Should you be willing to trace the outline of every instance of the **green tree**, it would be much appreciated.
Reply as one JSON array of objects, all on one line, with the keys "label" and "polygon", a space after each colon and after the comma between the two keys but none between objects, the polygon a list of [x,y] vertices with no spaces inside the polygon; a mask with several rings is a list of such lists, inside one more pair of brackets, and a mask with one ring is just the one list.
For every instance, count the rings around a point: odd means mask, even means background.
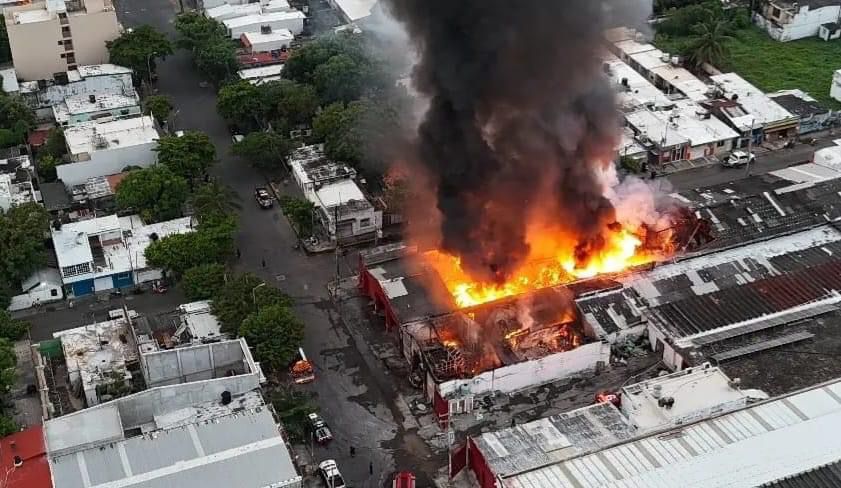
[{"label": "green tree", "polygon": [[0,89],[0,147],[6,147],[24,143],[26,135],[35,125],[35,116],[31,109],[20,96],[7,94]]},{"label": "green tree", "polygon": [[264,118],[272,123],[276,130],[285,132],[287,130],[302,125],[310,125],[319,105],[317,93],[312,86],[300,84],[289,80],[280,80],[263,84],[258,87]]},{"label": "green tree", "polygon": [[256,125],[256,117],[261,111],[261,101],[258,88],[245,80],[225,85],[219,91],[217,98],[217,110],[222,117],[235,124],[248,127]]},{"label": "green tree", "polygon": [[287,366],[290,361],[296,357],[297,350],[303,339],[304,326],[288,307],[280,304],[261,306],[258,311],[248,316],[242,323],[239,332],[254,350],[256,359],[273,370],[277,371]]},{"label": "green tree", "polygon": [[155,150],[158,154],[158,162],[166,166],[176,174],[187,180],[192,186],[195,181],[203,177],[208,169],[216,160],[216,152],[215,147],[207,134],[192,131],[180,136],[165,136],[159,139],[157,148]]},{"label": "green tree", "polygon": [[691,34],[696,25],[714,20],[722,19],[724,15],[722,7],[720,2],[716,0],[707,0],[707,1],[690,4],[674,10],[670,10],[668,15],[664,20],[657,24],[656,28],[658,33],[673,36],[685,36]]},{"label": "green tree", "polygon": [[325,143],[325,151],[328,157],[354,165],[360,164],[363,158],[363,147],[365,143],[361,129],[361,125],[366,107],[367,102],[357,101],[346,105],[340,102],[329,105],[318,114],[313,121],[313,132],[316,139]]},{"label": "green tree", "polygon": [[148,263],[152,266],[166,270],[180,277],[187,269],[204,264],[224,262],[232,254],[234,243],[234,233],[236,229],[236,221],[231,217],[224,217],[209,220],[200,224],[195,232],[167,236],[153,243],[146,249],[145,254]]},{"label": "green tree", "polygon": [[240,208],[239,199],[238,195],[228,187],[214,180],[197,187],[190,199],[190,203],[199,219],[203,221],[209,218],[230,215]]},{"label": "green tree", "polygon": [[270,305],[277,305],[290,306],[292,301],[281,292],[257,276],[250,273],[245,273],[240,275],[230,276],[223,287],[219,289],[212,297],[212,308],[214,315],[218,318],[221,328],[225,333],[237,334],[244,319],[259,308]]},{"label": "green tree", "polygon": [[723,61],[728,51],[727,42],[734,38],[727,34],[729,28],[727,23],[719,20],[707,23],[698,24],[694,29],[695,35],[688,48],[689,52],[688,57],[689,61],[695,65],[699,66],[705,63],[715,65]]},{"label": "green tree", "polygon": [[165,165],[156,165],[151,167],[131,172],[120,182],[116,190],[116,203],[122,209],[132,209],[138,212],[144,220],[158,222],[174,219],[181,215],[183,206],[189,194],[187,182],[181,176],[174,173]]},{"label": "green tree", "polygon": [[293,148],[292,142],[285,137],[273,131],[268,131],[264,132],[251,132],[233,146],[233,153],[247,160],[256,168],[269,171],[278,169],[282,167],[286,158]]},{"label": "green tree", "polygon": [[40,157],[37,166],[39,175],[43,182],[51,182],[57,179],[56,167],[60,161],[50,154],[46,154]]},{"label": "green tree", "polygon": [[44,145],[40,148],[39,153],[41,155],[47,155],[56,159],[58,165],[59,163],[67,152],[66,140],[62,129],[58,128],[51,128]]},{"label": "green tree", "polygon": [[167,121],[173,107],[169,97],[162,95],[154,95],[147,97],[144,101],[144,113],[153,115],[158,122],[163,123]]},{"label": "green tree", "polygon": [[303,199],[286,196],[280,198],[279,204],[284,214],[294,225],[299,236],[304,237],[312,235],[313,231],[313,225],[315,218],[315,206],[310,202]]},{"label": "green tree", "polygon": [[294,442],[300,443],[309,441],[307,434],[309,426],[309,420],[307,414],[318,411],[318,405],[312,401],[312,394],[308,392],[290,388],[275,390],[271,395],[270,400],[278,418],[284,426],[287,432]]},{"label": "green tree", "polygon": [[313,75],[313,81],[321,100],[325,104],[336,102],[350,102],[360,98],[367,93],[371,85],[373,67],[368,64],[354,59],[347,55],[337,55],[317,67]]},{"label": "green tree", "polygon": [[229,38],[212,38],[196,52],[194,58],[197,69],[218,86],[225,81],[235,77],[238,69],[236,57],[236,46]]},{"label": "green tree", "polygon": [[191,300],[202,300],[209,299],[221,289],[225,284],[225,278],[226,270],[224,265],[217,263],[207,263],[187,269],[184,273],[181,282],[186,297]]},{"label": "green tree", "polygon": [[3,396],[5,396],[7,391],[15,383],[15,367],[17,363],[17,359],[14,350],[13,342],[4,337],[0,337],[0,392],[3,392]]},{"label": "green tree", "polygon": [[303,84],[313,84],[315,71],[319,66],[328,62],[330,58],[340,55],[346,55],[354,59],[362,60],[367,59],[362,37],[346,34],[338,34],[319,38],[293,51],[291,55],[285,64],[282,76],[286,79],[292,80]]},{"label": "green tree", "polygon": [[29,323],[19,320],[13,319],[6,310],[0,310],[0,338],[4,338],[15,341],[22,339],[26,334],[29,328]]},{"label": "green tree", "polygon": [[177,34],[176,46],[195,52],[213,40],[226,37],[226,31],[224,25],[211,18],[205,16],[201,13],[196,11],[188,11],[177,15],[174,26]]},{"label": "green tree", "polygon": [[4,17],[3,15],[0,15],[0,64],[8,63],[8,62],[12,61],[11,51]]},{"label": "green tree", "polygon": [[0,414],[0,437],[3,437],[19,431],[19,427],[12,418]]},{"label": "green tree", "polygon": [[49,226],[50,218],[45,208],[33,202],[15,206],[6,211],[0,208],[0,282],[17,283],[27,278],[31,273],[45,265],[47,258],[45,241]]},{"label": "green tree", "polygon": [[173,54],[173,48],[166,36],[148,25],[142,25],[130,30],[126,30],[121,36],[114,40],[106,43],[112,63],[128,67],[132,69],[137,77],[137,81],[150,79],[151,74],[149,70],[154,73],[157,59],[162,59],[169,55]]}]

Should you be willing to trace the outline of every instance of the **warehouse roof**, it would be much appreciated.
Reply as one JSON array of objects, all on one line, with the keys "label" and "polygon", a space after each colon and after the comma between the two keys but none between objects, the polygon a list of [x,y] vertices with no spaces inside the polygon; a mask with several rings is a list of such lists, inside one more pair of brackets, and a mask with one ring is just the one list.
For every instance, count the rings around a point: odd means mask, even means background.
[{"label": "warehouse roof", "polygon": [[839,461],[792,476],[763,485],[763,488],[836,488],[841,486],[841,461]]},{"label": "warehouse roof", "polygon": [[687,488],[747,488],[770,482],[836,461],[841,457],[841,437],[825,434],[841,429],[841,379],[790,395],[766,401],[729,413],[620,443],[597,452],[565,460],[542,468],[529,470],[503,477],[503,485],[507,488],[571,488],[624,487],[670,488],[678,485]]}]

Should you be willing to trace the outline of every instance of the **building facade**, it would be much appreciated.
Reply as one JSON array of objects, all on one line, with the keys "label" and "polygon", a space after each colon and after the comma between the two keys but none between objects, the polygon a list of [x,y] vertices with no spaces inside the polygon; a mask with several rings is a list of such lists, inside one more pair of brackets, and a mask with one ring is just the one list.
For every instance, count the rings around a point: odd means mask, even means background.
[{"label": "building facade", "polygon": [[757,25],[766,30],[773,39],[784,42],[810,37],[818,36],[822,29],[828,33],[826,40],[837,39],[837,24],[841,15],[841,0],[802,0],[798,1],[784,0],[765,0],[754,15],[754,21]]},{"label": "building facade", "polygon": [[52,79],[54,75],[76,69],[78,65],[107,63],[109,58],[106,42],[116,39],[121,33],[115,10],[110,0],[48,0],[44,2],[6,8],[4,14],[14,64],[19,77],[25,81]]}]

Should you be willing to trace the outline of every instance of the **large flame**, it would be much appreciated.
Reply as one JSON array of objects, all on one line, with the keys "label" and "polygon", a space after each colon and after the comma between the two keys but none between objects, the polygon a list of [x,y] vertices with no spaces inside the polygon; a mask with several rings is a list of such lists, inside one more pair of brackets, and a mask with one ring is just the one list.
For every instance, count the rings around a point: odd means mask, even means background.
[{"label": "large flame", "polygon": [[[561,234],[544,230],[529,231],[529,242],[531,249],[530,258],[502,284],[480,282],[473,279],[462,269],[459,258],[438,250],[424,252],[424,261],[435,269],[459,307],[470,307],[539,289],[606,274],[621,272],[631,267],[651,262],[667,252],[666,246],[658,246],[654,249],[646,247],[646,229],[633,232],[625,227],[606,232],[604,245],[584,257],[575,258],[575,241]],[[658,236],[657,240],[669,239]]]}]

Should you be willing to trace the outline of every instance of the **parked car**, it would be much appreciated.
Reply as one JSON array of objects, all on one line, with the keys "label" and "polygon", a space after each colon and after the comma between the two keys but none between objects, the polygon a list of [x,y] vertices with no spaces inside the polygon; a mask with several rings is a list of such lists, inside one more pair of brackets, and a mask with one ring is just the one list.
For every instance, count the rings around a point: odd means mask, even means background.
[{"label": "parked car", "polygon": [[743,166],[749,163],[755,163],[755,154],[736,150],[738,151],[734,151],[723,160],[722,164],[726,167],[736,167]]},{"label": "parked car", "polygon": [[235,133],[232,137],[232,143],[236,144],[244,140],[245,136],[241,134]]},{"label": "parked car", "polygon": [[271,195],[265,187],[257,187],[254,192],[254,196],[256,201],[261,208],[265,209],[272,208],[274,200]]},{"label": "parked car", "polygon": [[329,459],[321,462],[318,467],[318,471],[327,488],[345,488],[345,483],[335,461],[336,460]]},{"label": "parked car", "polygon": [[309,413],[308,417],[310,424],[310,429],[315,441],[322,445],[327,443],[333,439],[332,433],[324,420],[316,413]]}]

